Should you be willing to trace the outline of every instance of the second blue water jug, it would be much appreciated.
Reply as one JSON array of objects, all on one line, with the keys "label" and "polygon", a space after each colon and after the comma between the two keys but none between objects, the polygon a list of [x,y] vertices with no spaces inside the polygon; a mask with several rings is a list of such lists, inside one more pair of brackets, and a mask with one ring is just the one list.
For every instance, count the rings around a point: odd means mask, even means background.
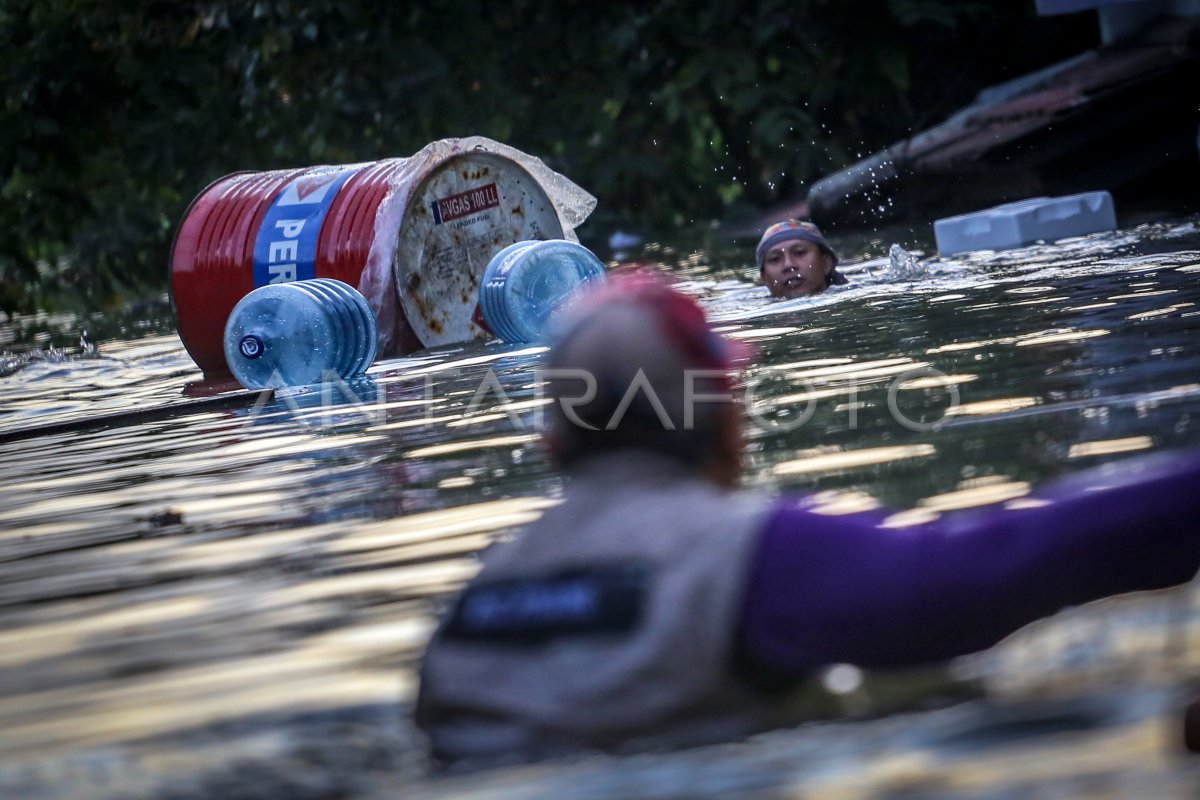
[{"label": "second blue water jug", "polygon": [[489,262],[483,274],[480,291],[480,309],[484,319],[495,335],[506,342],[534,342],[540,339],[551,317],[586,284],[603,279],[605,275],[603,263],[588,249],[576,243],[564,240],[519,241],[498,252]]}]

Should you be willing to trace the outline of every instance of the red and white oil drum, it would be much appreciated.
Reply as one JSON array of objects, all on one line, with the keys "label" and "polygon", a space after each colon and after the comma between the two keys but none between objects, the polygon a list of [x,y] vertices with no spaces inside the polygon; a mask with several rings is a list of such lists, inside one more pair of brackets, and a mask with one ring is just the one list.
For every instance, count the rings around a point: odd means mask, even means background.
[{"label": "red and white oil drum", "polygon": [[484,150],[471,150],[436,159],[398,158],[362,164],[231,174],[211,184],[192,202],[179,226],[170,259],[170,290],[181,339],[191,356],[207,375],[228,374],[221,342],[225,323],[237,301],[262,285],[320,277],[339,279],[361,290],[376,314],[380,332],[379,358],[392,358],[429,346],[486,337],[477,315],[479,283],[490,257],[513,241],[570,237],[545,189],[524,167],[506,156]]}]

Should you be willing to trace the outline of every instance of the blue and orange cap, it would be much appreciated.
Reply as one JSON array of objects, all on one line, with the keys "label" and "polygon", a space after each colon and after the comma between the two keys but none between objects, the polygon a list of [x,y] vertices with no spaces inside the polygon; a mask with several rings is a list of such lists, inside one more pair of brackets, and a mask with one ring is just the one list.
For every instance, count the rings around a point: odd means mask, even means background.
[{"label": "blue and orange cap", "polygon": [[848,281],[836,270],[839,260],[837,254],[829,244],[818,226],[814,222],[795,219],[788,219],[773,224],[765,230],[756,248],[756,261],[761,273],[764,267],[765,257],[772,248],[786,241],[800,239],[815,243],[832,258],[833,267],[828,280],[832,284],[842,284]]}]

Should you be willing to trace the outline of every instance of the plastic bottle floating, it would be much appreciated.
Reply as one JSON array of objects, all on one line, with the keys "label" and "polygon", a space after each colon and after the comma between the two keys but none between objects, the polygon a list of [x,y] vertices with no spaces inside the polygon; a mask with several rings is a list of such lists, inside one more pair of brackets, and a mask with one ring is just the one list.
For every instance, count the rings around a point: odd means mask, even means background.
[{"label": "plastic bottle floating", "polygon": [[224,354],[231,372],[244,387],[251,389],[314,384],[336,378],[347,379],[362,375],[374,361],[377,345],[376,319],[364,297],[352,287],[335,279],[320,278],[261,286],[238,301],[227,321],[224,333]]},{"label": "plastic bottle floating", "polygon": [[591,251],[579,244],[563,240],[517,242],[503,249],[490,260],[483,274],[480,292],[480,309],[486,323],[499,338],[507,342],[533,342],[540,339],[551,317],[587,283],[605,279],[604,265]]}]

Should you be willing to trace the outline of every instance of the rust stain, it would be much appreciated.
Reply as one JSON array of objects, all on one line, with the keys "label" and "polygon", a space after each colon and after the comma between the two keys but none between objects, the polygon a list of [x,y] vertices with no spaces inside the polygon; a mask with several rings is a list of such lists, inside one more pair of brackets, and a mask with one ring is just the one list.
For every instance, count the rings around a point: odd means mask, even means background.
[{"label": "rust stain", "polygon": [[412,300],[417,307],[419,316],[427,321],[430,316],[429,311],[422,297],[416,292],[414,287],[410,286],[406,288]]},{"label": "rust stain", "polygon": [[441,334],[444,329],[442,324],[440,320],[434,319],[429,319],[428,321],[430,329],[436,334]]},{"label": "rust stain", "polygon": [[522,205],[518,205],[511,209],[511,213],[516,216],[524,216],[524,209]]}]

